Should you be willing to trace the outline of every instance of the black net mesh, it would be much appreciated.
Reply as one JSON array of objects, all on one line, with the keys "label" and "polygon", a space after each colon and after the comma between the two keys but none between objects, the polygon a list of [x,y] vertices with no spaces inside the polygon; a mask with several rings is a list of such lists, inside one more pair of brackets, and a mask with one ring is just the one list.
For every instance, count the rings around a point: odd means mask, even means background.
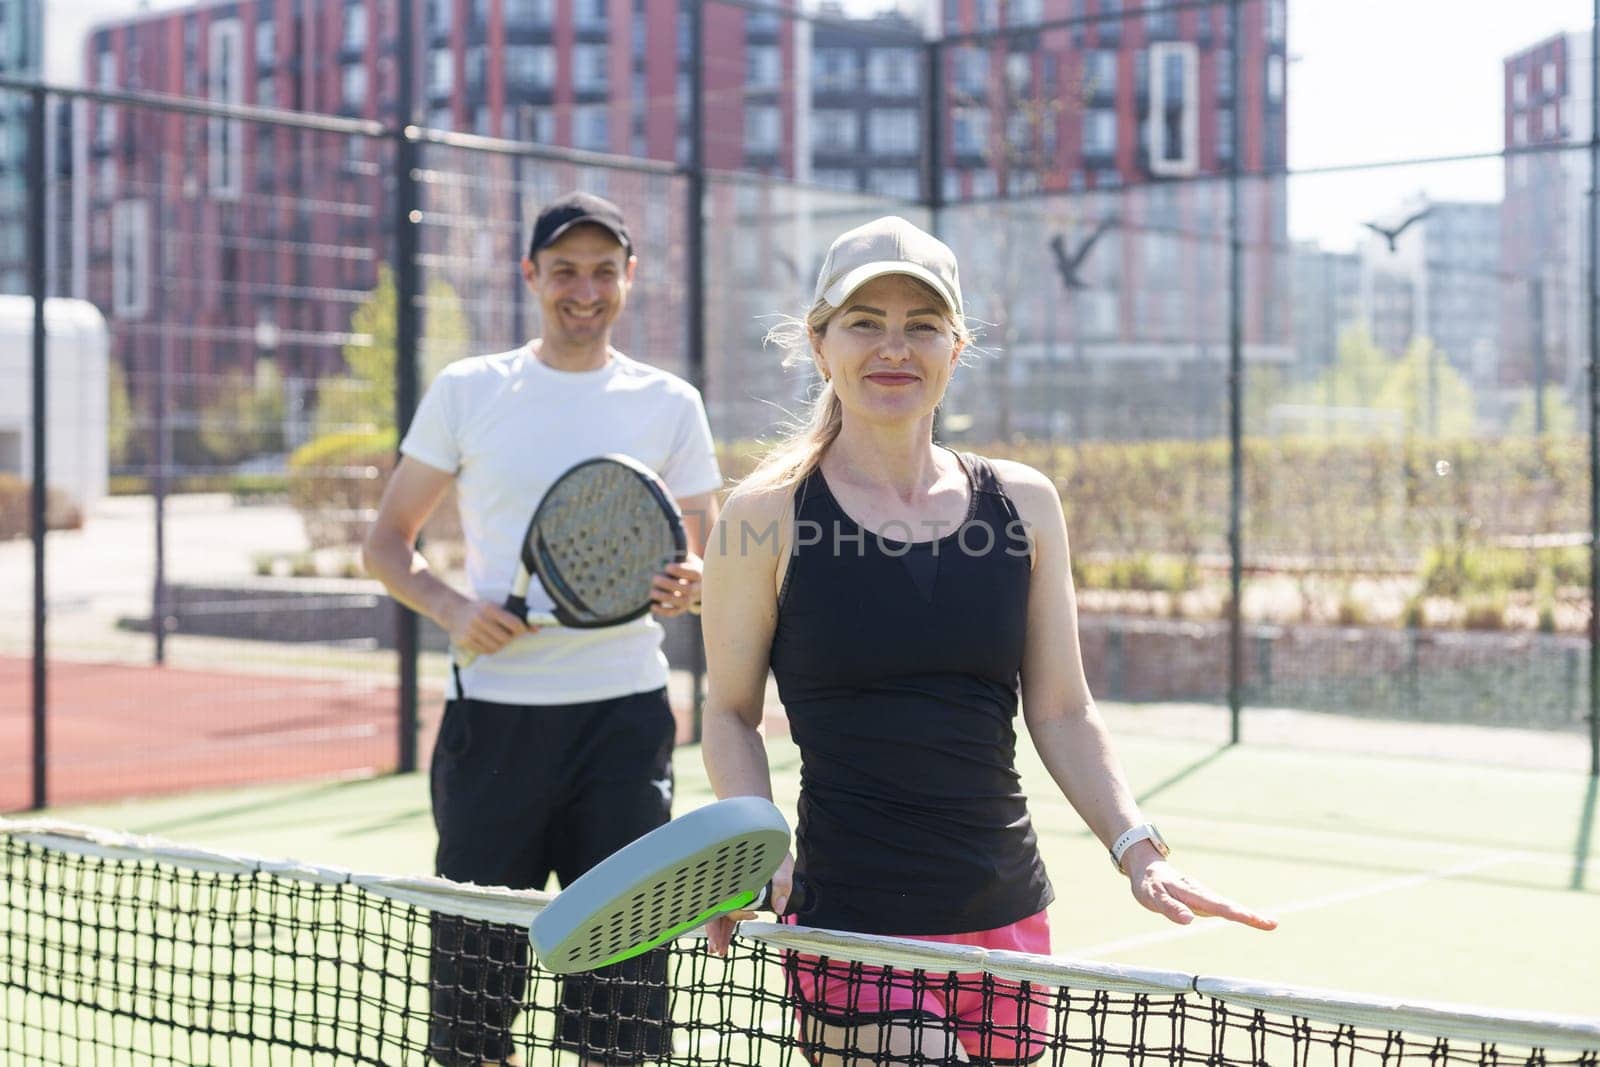
[{"label": "black net mesh", "polygon": [[392,879],[153,846],[139,839],[10,823],[0,847],[0,1059],[27,1064],[374,1064],[591,1061],[604,1063],[745,1064],[999,1062],[1250,1065],[1375,1064],[1600,1064],[1600,1024],[1481,1015],[1294,991],[1264,991],[1239,982],[752,924],[721,959],[694,937],[602,972],[563,979],[529,963],[524,928],[546,898],[424,879]]}]

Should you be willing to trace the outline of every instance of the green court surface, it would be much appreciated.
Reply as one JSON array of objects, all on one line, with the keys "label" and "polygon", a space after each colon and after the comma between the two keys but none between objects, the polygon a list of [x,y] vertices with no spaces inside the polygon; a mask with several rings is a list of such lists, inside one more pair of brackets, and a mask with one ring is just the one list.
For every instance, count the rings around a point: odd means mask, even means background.
[{"label": "green court surface", "polygon": [[[1600,1016],[1600,864],[1591,856],[1597,786],[1585,775],[1557,770],[1523,770],[1395,756],[1352,755],[1122,735],[1117,747],[1147,815],[1161,825],[1186,873],[1281,918],[1280,930],[1264,934],[1209,919],[1181,928],[1142,910],[1025,743],[1019,758],[1056,894],[1050,917],[1058,955],[1417,1001],[1441,1001],[1494,1009]],[[49,812],[54,817],[232,851],[384,873],[427,873],[431,868],[432,830],[425,773],[386,778],[263,788]],[[678,812],[712,800],[697,747],[678,750]],[[786,736],[768,741],[777,801],[792,816],[799,758]]]}]

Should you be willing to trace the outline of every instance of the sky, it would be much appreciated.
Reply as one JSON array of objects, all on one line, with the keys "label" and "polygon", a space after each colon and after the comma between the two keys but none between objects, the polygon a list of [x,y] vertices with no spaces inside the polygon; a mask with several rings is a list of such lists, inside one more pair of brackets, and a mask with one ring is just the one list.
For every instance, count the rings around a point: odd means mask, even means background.
[{"label": "sky", "polygon": [[[1589,31],[1593,0],[1289,0],[1288,136],[1290,169],[1496,151],[1503,146],[1502,59],[1557,32]],[[1362,233],[1361,221],[1394,215],[1408,198],[1422,192],[1435,199],[1498,200],[1502,192],[1502,164],[1491,161],[1291,178],[1289,231],[1294,239],[1314,239],[1328,247],[1350,248]],[[80,84],[81,36],[96,21],[187,4],[193,0],[46,0],[46,70],[53,83]],[[843,0],[847,11],[864,14],[883,7],[889,0]]]}]

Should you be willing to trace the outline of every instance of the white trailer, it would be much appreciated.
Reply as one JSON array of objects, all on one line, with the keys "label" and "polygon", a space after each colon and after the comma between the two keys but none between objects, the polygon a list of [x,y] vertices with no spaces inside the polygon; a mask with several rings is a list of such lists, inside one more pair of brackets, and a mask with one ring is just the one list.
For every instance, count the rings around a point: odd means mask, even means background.
[{"label": "white trailer", "polygon": [[[46,300],[46,482],[50,489],[63,491],[85,513],[108,492],[109,336],[104,318],[92,303],[75,299]],[[26,296],[0,295],[0,474],[12,474],[30,482],[33,468],[32,353],[33,300]]]}]

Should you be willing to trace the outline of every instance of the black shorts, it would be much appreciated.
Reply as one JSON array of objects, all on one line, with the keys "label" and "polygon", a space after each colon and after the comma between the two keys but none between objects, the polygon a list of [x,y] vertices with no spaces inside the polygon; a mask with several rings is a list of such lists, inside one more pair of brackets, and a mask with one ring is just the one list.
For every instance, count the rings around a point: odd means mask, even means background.
[{"label": "black shorts", "polygon": [[[514,706],[463,698],[448,702],[430,766],[433,813],[438,836],[436,873],[452,880],[522,889],[544,889],[552,872],[563,887],[621,847],[669,821],[673,786],[671,758],[677,728],[664,689],[590,703],[558,706]],[[430,1054],[440,1063],[495,1062],[511,1052],[511,1026],[521,1007],[526,985],[526,931],[457,919],[434,919]],[[665,949],[597,971],[565,977],[557,1013],[556,1044],[596,1061],[622,1064],[658,1059],[669,1050]]]}]

